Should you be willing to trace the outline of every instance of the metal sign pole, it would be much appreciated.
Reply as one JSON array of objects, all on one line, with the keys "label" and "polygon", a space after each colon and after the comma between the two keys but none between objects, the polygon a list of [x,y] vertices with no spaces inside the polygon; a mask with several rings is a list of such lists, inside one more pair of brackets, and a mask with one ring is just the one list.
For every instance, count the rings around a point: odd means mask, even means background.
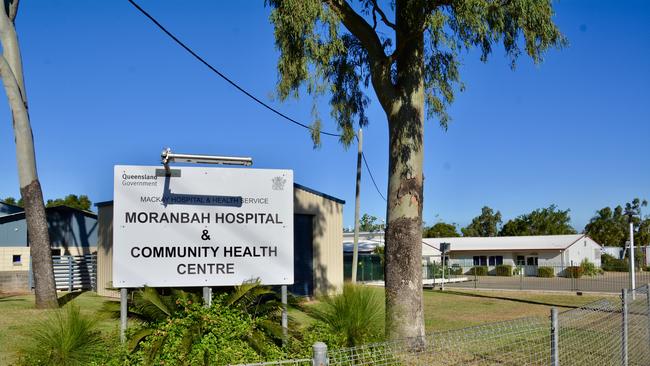
[{"label": "metal sign pole", "polygon": [[282,314],[281,324],[282,326],[283,339],[283,343],[286,343],[288,334],[288,321],[287,302],[288,304],[287,297],[287,286],[282,284],[281,289]]},{"label": "metal sign pole", "polygon": [[203,303],[204,307],[208,308],[211,306],[212,298],[212,288],[210,287],[203,287]]},{"label": "metal sign pole", "polygon": [[123,345],[126,341],[127,317],[128,309],[127,305],[128,289],[122,287],[120,290],[120,340]]}]

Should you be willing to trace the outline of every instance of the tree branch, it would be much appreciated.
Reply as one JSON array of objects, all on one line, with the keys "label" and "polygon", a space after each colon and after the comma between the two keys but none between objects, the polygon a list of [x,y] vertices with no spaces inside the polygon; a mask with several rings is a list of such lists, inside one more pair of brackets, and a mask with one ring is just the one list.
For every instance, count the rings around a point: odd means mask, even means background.
[{"label": "tree branch", "polygon": [[373,12],[377,12],[380,16],[383,22],[389,27],[395,30],[396,29],[396,25],[388,20],[387,16],[379,6],[376,0],[371,0],[371,1],[373,5]]},{"label": "tree branch", "polygon": [[376,92],[382,106],[386,111],[395,95],[394,85],[391,80],[391,64],[389,59],[386,55],[382,44],[378,36],[369,23],[362,17],[344,0],[322,0],[328,7],[337,14],[348,31],[358,39],[368,54],[372,81]]},{"label": "tree branch", "polygon": [[9,2],[8,5],[8,16],[12,23],[13,21],[14,23],[18,10],[19,0],[4,0]]},{"label": "tree branch", "polygon": [[5,9],[0,12],[0,41],[4,53],[3,57],[9,65],[20,90],[23,103],[27,104],[27,100],[24,87],[24,82],[21,55],[17,37],[13,21],[17,13],[18,1],[8,2],[11,0],[4,0]]},{"label": "tree branch", "polygon": [[26,106],[23,102],[22,93],[16,78],[7,60],[4,55],[0,55],[0,76],[2,80],[12,113],[14,124],[14,130],[16,141],[16,154],[18,162],[19,177],[21,189],[37,178],[35,165],[28,162],[30,157],[34,157],[34,150],[31,127]]}]

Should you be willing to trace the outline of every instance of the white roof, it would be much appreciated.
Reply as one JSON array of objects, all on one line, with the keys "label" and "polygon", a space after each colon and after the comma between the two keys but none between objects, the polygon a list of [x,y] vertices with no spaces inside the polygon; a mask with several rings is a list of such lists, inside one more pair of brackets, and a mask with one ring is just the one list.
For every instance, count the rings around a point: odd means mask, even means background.
[{"label": "white roof", "polygon": [[440,243],[450,243],[450,252],[465,251],[496,251],[501,250],[505,251],[532,250],[562,250],[567,248],[582,238],[587,236],[583,234],[576,234],[574,235],[555,235],[533,236],[515,236],[493,237],[463,237],[441,238],[427,238],[423,239],[423,255],[440,255],[439,249]]},{"label": "white roof", "polygon": [[[361,239],[358,243],[358,252],[361,253],[372,253],[375,249],[377,247],[377,243],[368,241],[361,241]],[[343,249],[344,253],[352,253],[353,251],[353,242],[344,242],[343,245]]]}]

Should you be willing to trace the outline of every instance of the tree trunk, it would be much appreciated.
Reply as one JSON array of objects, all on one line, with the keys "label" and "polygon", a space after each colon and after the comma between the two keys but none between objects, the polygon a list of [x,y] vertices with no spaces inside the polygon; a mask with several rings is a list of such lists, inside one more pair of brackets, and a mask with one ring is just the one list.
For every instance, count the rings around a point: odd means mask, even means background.
[{"label": "tree trunk", "polygon": [[397,48],[401,50],[397,60],[397,75],[396,86],[397,96],[387,112],[389,127],[389,171],[385,257],[386,261],[386,304],[387,336],[392,339],[416,337],[424,337],[424,320],[422,298],[422,233],[421,229],[423,196],[423,126],[424,122],[423,45],[423,35],[418,26],[422,20],[422,10],[414,9],[421,4],[398,1],[396,5],[397,33]]},{"label": "tree trunk", "polygon": [[16,147],[16,152],[21,194],[23,199],[27,225],[28,241],[30,248],[36,298],[35,302],[37,308],[49,308],[58,307],[58,303],[54,278],[49,236],[46,217],[41,188],[37,174],[33,138],[27,107],[27,102],[23,78],[21,56],[13,21],[16,14],[18,1],[5,6],[0,13],[0,39],[4,53],[0,58],[0,73],[12,113]]}]

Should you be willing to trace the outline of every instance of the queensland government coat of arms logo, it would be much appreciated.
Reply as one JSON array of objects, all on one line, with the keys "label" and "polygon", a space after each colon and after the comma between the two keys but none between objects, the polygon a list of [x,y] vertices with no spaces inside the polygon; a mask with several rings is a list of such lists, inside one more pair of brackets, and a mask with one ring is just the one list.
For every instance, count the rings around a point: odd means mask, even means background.
[{"label": "queensland government coat of arms logo", "polygon": [[272,179],[272,189],[275,190],[284,190],[284,185],[285,187],[286,180],[284,177],[280,176],[277,176]]}]

